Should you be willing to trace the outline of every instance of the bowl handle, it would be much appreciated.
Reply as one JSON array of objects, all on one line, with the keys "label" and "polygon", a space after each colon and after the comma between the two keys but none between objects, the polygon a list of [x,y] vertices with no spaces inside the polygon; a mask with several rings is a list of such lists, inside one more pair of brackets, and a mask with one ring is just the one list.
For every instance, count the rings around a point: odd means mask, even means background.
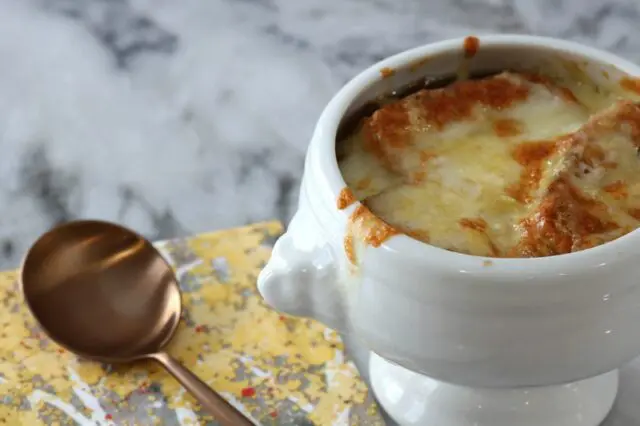
[{"label": "bowl handle", "polygon": [[330,246],[321,236],[316,220],[307,212],[305,207],[301,207],[292,220],[286,233],[279,238],[275,245],[270,259],[258,277],[258,288],[265,301],[276,309],[291,315],[313,318],[338,331],[346,331],[346,321],[345,302],[338,280],[338,267],[335,256]]}]

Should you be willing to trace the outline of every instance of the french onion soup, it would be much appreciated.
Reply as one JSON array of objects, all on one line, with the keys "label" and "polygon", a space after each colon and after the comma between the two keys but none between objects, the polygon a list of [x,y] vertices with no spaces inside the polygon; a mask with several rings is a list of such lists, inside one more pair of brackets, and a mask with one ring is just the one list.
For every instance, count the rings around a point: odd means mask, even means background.
[{"label": "french onion soup", "polygon": [[442,87],[426,87],[408,94],[384,99],[337,140],[337,152],[339,167],[347,185],[336,202],[342,210],[356,201],[360,202],[351,215],[344,247],[348,258],[355,263],[356,259],[354,244],[358,242],[377,246],[391,236],[402,233],[426,243],[456,252],[488,257],[541,257],[578,251],[613,240],[640,226],[640,105],[617,92],[607,93],[600,88],[587,84],[566,85],[540,74],[504,72],[480,78],[458,79]]}]

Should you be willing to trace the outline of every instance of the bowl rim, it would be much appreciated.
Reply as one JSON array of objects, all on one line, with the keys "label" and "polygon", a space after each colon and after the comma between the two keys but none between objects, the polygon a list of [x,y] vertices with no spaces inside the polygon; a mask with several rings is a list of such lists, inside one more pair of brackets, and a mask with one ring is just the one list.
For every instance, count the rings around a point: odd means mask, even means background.
[{"label": "bowl rim", "polygon": [[[402,234],[392,237],[376,248],[380,255],[392,256],[402,260],[414,260],[436,270],[454,270],[461,273],[481,274],[487,278],[506,279],[518,275],[559,276],[615,265],[640,255],[640,228],[628,234],[598,246],[576,252],[553,256],[530,258],[498,258],[465,254],[448,250],[419,241]],[[382,80],[380,70],[384,68],[399,69],[416,63],[426,57],[461,51],[466,36],[428,44],[398,53],[375,64],[355,76],[332,98],[321,114],[312,145],[316,144],[317,161],[334,201],[338,198],[340,191],[347,186],[338,167],[335,151],[335,141],[339,124],[353,101],[361,93],[372,85]],[[498,35],[477,35],[482,49],[506,47],[544,49],[550,52],[569,54],[582,57],[589,61],[615,67],[623,73],[632,76],[640,76],[640,66],[609,52],[577,43],[550,37],[523,35],[502,34]],[[346,221],[358,202],[343,210],[333,209],[341,220]]]}]

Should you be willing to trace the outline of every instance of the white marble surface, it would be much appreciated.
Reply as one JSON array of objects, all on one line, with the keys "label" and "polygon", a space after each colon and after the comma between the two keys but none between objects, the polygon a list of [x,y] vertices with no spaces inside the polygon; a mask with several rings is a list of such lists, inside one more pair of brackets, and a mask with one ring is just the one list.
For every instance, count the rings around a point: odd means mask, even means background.
[{"label": "white marble surface", "polygon": [[359,70],[392,53],[430,41],[473,33],[506,32],[535,33],[568,38],[605,48],[640,61],[640,7],[635,0],[402,0],[0,0],[0,269],[15,266],[33,238],[57,222],[78,218],[101,218],[119,221],[154,239],[177,236],[273,218],[288,219],[294,207],[305,148],[317,116],[332,94]]}]

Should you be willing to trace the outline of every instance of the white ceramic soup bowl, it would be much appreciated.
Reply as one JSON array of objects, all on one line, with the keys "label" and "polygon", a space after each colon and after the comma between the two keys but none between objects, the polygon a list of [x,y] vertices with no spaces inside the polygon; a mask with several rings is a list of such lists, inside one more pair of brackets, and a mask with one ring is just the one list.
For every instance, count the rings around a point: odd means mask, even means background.
[{"label": "white ceramic soup bowl", "polygon": [[[344,239],[349,216],[358,203],[340,211],[335,203],[345,184],[338,167],[335,153],[336,133],[342,121],[365,103],[426,76],[439,77],[456,73],[463,59],[463,39],[430,44],[393,56],[362,72],[337,93],[321,115],[307,153],[298,211],[284,234],[275,245],[271,258],[259,277],[258,286],[267,303],[286,313],[315,318],[338,330],[356,335],[372,352],[371,374],[374,390],[382,405],[402,424],[453,426],[597,425],[610,409],[617,389],[617,369],[640,354],[640,230],[589,250],[553,257],[518,259],[490,259],[447,251],[401,235],[393,237],[377,248],[366,246],[358,256],[358,270],[354,273],[344,252]],[[623,76],[640,76],[640,67],[608,53],[566,41],[529,36],[480,36],[480,48],[469,64],[471,74],[506,69],[552,73],[581,73],[598,84],[615,87]]]}]

